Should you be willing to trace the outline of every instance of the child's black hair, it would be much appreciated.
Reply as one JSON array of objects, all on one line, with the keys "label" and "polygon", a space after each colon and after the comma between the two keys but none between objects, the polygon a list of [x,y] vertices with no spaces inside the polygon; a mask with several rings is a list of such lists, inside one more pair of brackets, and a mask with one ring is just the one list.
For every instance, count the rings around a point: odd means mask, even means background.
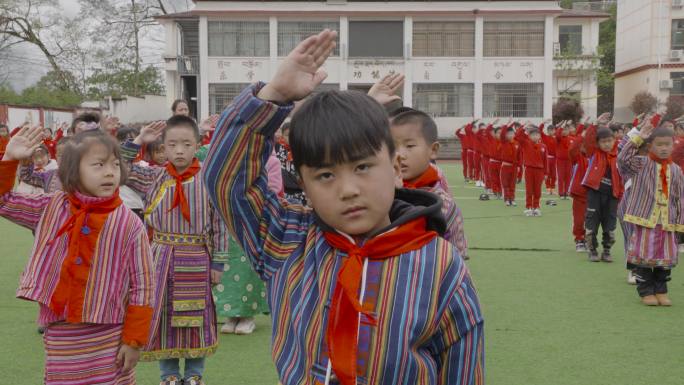
[{"label": "child's black hair", "polygon": [[402,106],[389,112],[389,117],[392,118],[393,118],[406,112],[415,111],[413,108],[405,106]]},{"label": "child's black hair", "polygon": [[660,125],[660,126],[653,130],[653,131],[650,136],[646,139],[645,143],[651,143],[655,138],[662,137],[669,137],[674,138],[675,134],[674,130],[667,128],[662,125]]},{"label": "child's black hair", "polygon": [[614,138],[614,132],[610,129],[606,127],[604,127],[598,129],[596,135],[596,140],[598,141],[602,139],[609,138]]},{"label": "child's black hair", "polygon": [[295,167],[298,171],[302,165],[317,168],[343,163],[357,161],[376,154],[385,144],[390,156],[394,156],[395,150],[394,143],[389,130],[389,121],[385,109],[376,101],[364,93],[356,91],[344,91],[332,90],[318,93],[306,101],[292,119],[289,137]]},{"label": "child's black hair", "polygon": [[139,130],[136,129],[132,127],[127,126],[123,126],[118,129],[116,133],[116,137],[117,141],[122,142],[123,142],[131,136],[131,135],[136,136],[139,134]]},{"label": "child's black hair", "polygon": [[540,133],[539,127],[537,126],[532,125],[527,128],[528,135],[530,135],[536,133]]},{"label": "child's black hair", "polygon": [[146,153],[150,154],[151,157],[152,153],[158,151],[163,145],[163,140],[160,138],[146,145]]},{"label": "child's black hair", "polygon": [[162,140],[165,140],[166,132],[171,129],[177,127],[185,127],[193,131],[193,133],[198,142],[200,141],[201,137],[197,123],[191,118],[187,116],[180,115],[176,115],[169,118],[166,122],[166,127],[163,131],[162,136]]},{"label": "child's black hair", "polygon": [[612,131],[615,132],[621,131],[623,129],[621,124],[617,123],[611,123],[608,128]]},{"label": "child's black hair", "polygon": [[73,134],[76,126],[81,122],[90,123],[95,123],[100,124],[100,115],[95,112],[84,112],[79,115],[73,119],[72,123],[68,131]]},{"label": "child's black hair", "polygon": [[438,140],[438,130],[435,121],[427,114],[418,110],[412,109],[412,110],[404,112],[398,115],[392,120],[391,125],[396,126],[408,124],[420,124],[422,135],[428,145],[430,145]]},{"label": "child's black hair", "polygon": [[179,104],[184,103],[182,104],[186,104],[186,107],[187,105],[189,110],[189,104],[186,100],[182,99],[176,99],[172,104],[171,110],[174,114]]}]

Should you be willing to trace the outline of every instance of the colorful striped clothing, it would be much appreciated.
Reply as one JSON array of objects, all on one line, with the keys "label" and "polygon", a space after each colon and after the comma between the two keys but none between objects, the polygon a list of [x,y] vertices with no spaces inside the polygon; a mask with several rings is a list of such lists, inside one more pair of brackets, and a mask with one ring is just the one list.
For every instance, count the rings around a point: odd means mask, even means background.
[{"label": "colorful striped clothing", "polygon": [[633,190],[626,202],[624,221],[652,229],[661,224],[664,230],[684,232],[684,212],[681,199],[684,193],[684,175],[680,167],[675,164],[669,165],[667,172],[667,180],[669,196],[665,197],[662,193],[661,181],[659,177],[661,165],[648,157],[637,156],[638,150],[644,140],[637,136],[629,141],[618,155],[618,164],[622,175],[625,180],[632,179]]},{"label": "colorful striped clothing", "polygon": [[630,237],[629,246],[629,251],[627,257],[627,262],[640,267],[650,267],[671,268],[676,266],[678,262],[678,249],[676,232],[666,231],[659,225],[652,229],[637,225],[633,227]]},{"label": "colorful striped clothing", "polygon": [[[153,229],[152,246],[157,280],[156,295],[157,305],[153,319],[152,337],[141,359],[148,360],[158,360],[170,358],[196,358],[213,354],[218,346],[215,308],[211,291],[210,274],[211,268],[222,271],[227,258],[229,237],[225,224],[210,202],[200,173],[184,181],[183,190],[189,206],[190,222],[185,220],[179,206],[172,209],[177,181],[167,172],[165,167],[145,167],[133,163],[127,185],[145,195],[145,223]],[[130,141],[122,145],[122,156],[124,160],[132,160],[141,148]]]},{"label": "colorful striped clothing", "polygon": [[135,385],[135,371],[121,373],[121,367],[116,361],[120,345],[122,330],[122,325],[106,325],[55,323],[47,327],[43,336],[46,352],[45,385]]},{"label": "colorful striped clothing", "polygon": [[[96,324],[124,324],[130,306],[152,307],[154,290],[152,260],[149,251],[149,242],[142,223],[133,212],[122,205],[110,213],[101,230],[92,260],[86,284],[80,322]],[[19,287],[15,295],[19,298],[40,303],[39,322],[43,326],[66,319],[63,314],[55,314],[49,307],[50,301],[57,286],[62,266],[67,255],[68,235],[54,239],[59,229],[71,215],[70,204],[64,192],[47,195],[24,195],[11,192],[0,195],[0,216],[35,232],[35,239],[31,257],[21,277]],[[16,169],[14,162],[0,162],[0,182],[14,177]]]},{"label": "colorful striped clothing", "polygon": [[20,167],[19,179],[23,182],[36,187],[42,188],[45,193],[51,193],[62,190],[62,184],[57,174],[59,169],[53,169],[42,171],[35,171],[33,165],[29,165]]},{"label": "colorful striped clothing", "polygon": [[453,198],[447,191],[443,189],[443,182],[440,181],[432,187],[422,189],[437,195],[443,200],[442,213],[447,222],[447,232],[443,235],[445,239],[453,243],[462,257],[466,257],[468,252],[467,241],[465,234],[462,214],[461,210],[456,203]]},{"label": "colorful striped clothing", "polygon": [[[272,150],[274,133],[292,109],[292,105],[280,106],[255,98],[263,83],[246,88],[223,113],[217,126],[205,168],[205,181],[212,197],[234,235],[267,285],[273,321],[272,352],[281,384],[323,384],[328,363],[325,340],[330,300],[345,253],[332,248],[326,241],[312,209],[288,203],[269,190],[264,166]],[[368,261],[364,301],[364,307],[374,309],[378,326],[366,325],[362,318],[359,334],[358,384],[484,384],[483,320],[477,296],[467,268],[451,243],[437,236],[420,249],[380,261]],[[438,202],[434,195],[416,190],[420,194]]]}]

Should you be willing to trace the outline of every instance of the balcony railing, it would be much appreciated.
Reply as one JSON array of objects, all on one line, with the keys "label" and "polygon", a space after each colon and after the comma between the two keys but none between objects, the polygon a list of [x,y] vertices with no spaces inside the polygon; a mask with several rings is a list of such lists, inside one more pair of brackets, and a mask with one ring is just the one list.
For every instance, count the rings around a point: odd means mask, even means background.
[{"label": "balcony railing", "polygon": [[192,55],[186,55],[184,56],[177,56],[178,75],[199,75],[199,57]]},{"label": "balcony railing", "polygon": [[553,42],[553,54],[554,58],[572,58],[583,59],[597,57],[598,55],[596,52],[591,50],[586,47],[580,47],[580,49],[562,51],[560,42]]},{"label": "balcony railing", "polygon": [[573,2],[572,9],[575,10],[585,11],[606,12],[610,11],[612,7],[616,4],[617,0],[604,0],[600,1]]}]

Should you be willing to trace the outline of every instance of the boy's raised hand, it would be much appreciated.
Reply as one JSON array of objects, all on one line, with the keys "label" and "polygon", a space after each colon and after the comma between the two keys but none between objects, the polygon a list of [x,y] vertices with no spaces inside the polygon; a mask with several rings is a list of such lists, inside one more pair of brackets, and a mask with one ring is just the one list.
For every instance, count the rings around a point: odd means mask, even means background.
[{"label": "boy's raised hand", "polygon": [[6,161],[13,160],[22,160],[29,159],[32,155],[35,149],[40,146],[43,140],[43,129],[38,125],[31,127],[26,125],[13,137],[12,137],[6,146],[4,155],[2,160]]},{"label": "boy's raised hand", "polygon": [[166,121],[156,121],[143,127],[140,131],[139,135],[135,138],[133,142],[137,145],[142,145],[154,142],[156,140],[160,137],[166,127]]},{"label": "boy's raised hand", "polygon": [[404,85],[405,75],[398,73],[391,74],[384,77],[379,81],[374,84],[368,92],[368,95],[377,101],[382,105],[388,104],[396,100],[401,100],[400,96],[396,94]]},{"label": "boy's raised hand", "polygon": [[326,29],[316,35],[308,38],[299,43],[280,65],[272,81],[260,90],[257,97],[261,99],[280,103],[284,103],[299,100],[307,96],[327,77],[327,73],[320,69],[336,46],[337,32]]},{"label": "boy's raised hand", "polygon": [[610,112],[606,112],[602,114],[597,118],[597,123],[602,124],[607,124],[610,120],[611,114]]},{"label": "boy's raised hand", "polygon": [[654,129],[653,125],[650,123],[650,119],[648,119],[645,124],[642,125],[639,134],[640,137],[645,140],[649,138],[652,133]]}]

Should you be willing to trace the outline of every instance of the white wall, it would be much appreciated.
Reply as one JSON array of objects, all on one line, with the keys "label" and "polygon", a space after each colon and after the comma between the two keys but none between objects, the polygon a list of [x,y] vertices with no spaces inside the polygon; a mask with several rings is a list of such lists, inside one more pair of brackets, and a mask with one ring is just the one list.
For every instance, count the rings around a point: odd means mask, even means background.
[{"label": "white wall", "polygon": [[121,100],[113,100],[109,106],[108,114],[119,118],[123,124],[139,122],[145,122],[155,120],[167,120],[171,115],[170,104],[168,104],[166,96],[147,95],[143,97],[128,96]]},{"label": "white wall", "polygon": [[25,122],[32,122],[32,124],[40,124],[40,110],[37,108],[30,108],[8,107],[8,126],[11,130],[21,125]]}]

